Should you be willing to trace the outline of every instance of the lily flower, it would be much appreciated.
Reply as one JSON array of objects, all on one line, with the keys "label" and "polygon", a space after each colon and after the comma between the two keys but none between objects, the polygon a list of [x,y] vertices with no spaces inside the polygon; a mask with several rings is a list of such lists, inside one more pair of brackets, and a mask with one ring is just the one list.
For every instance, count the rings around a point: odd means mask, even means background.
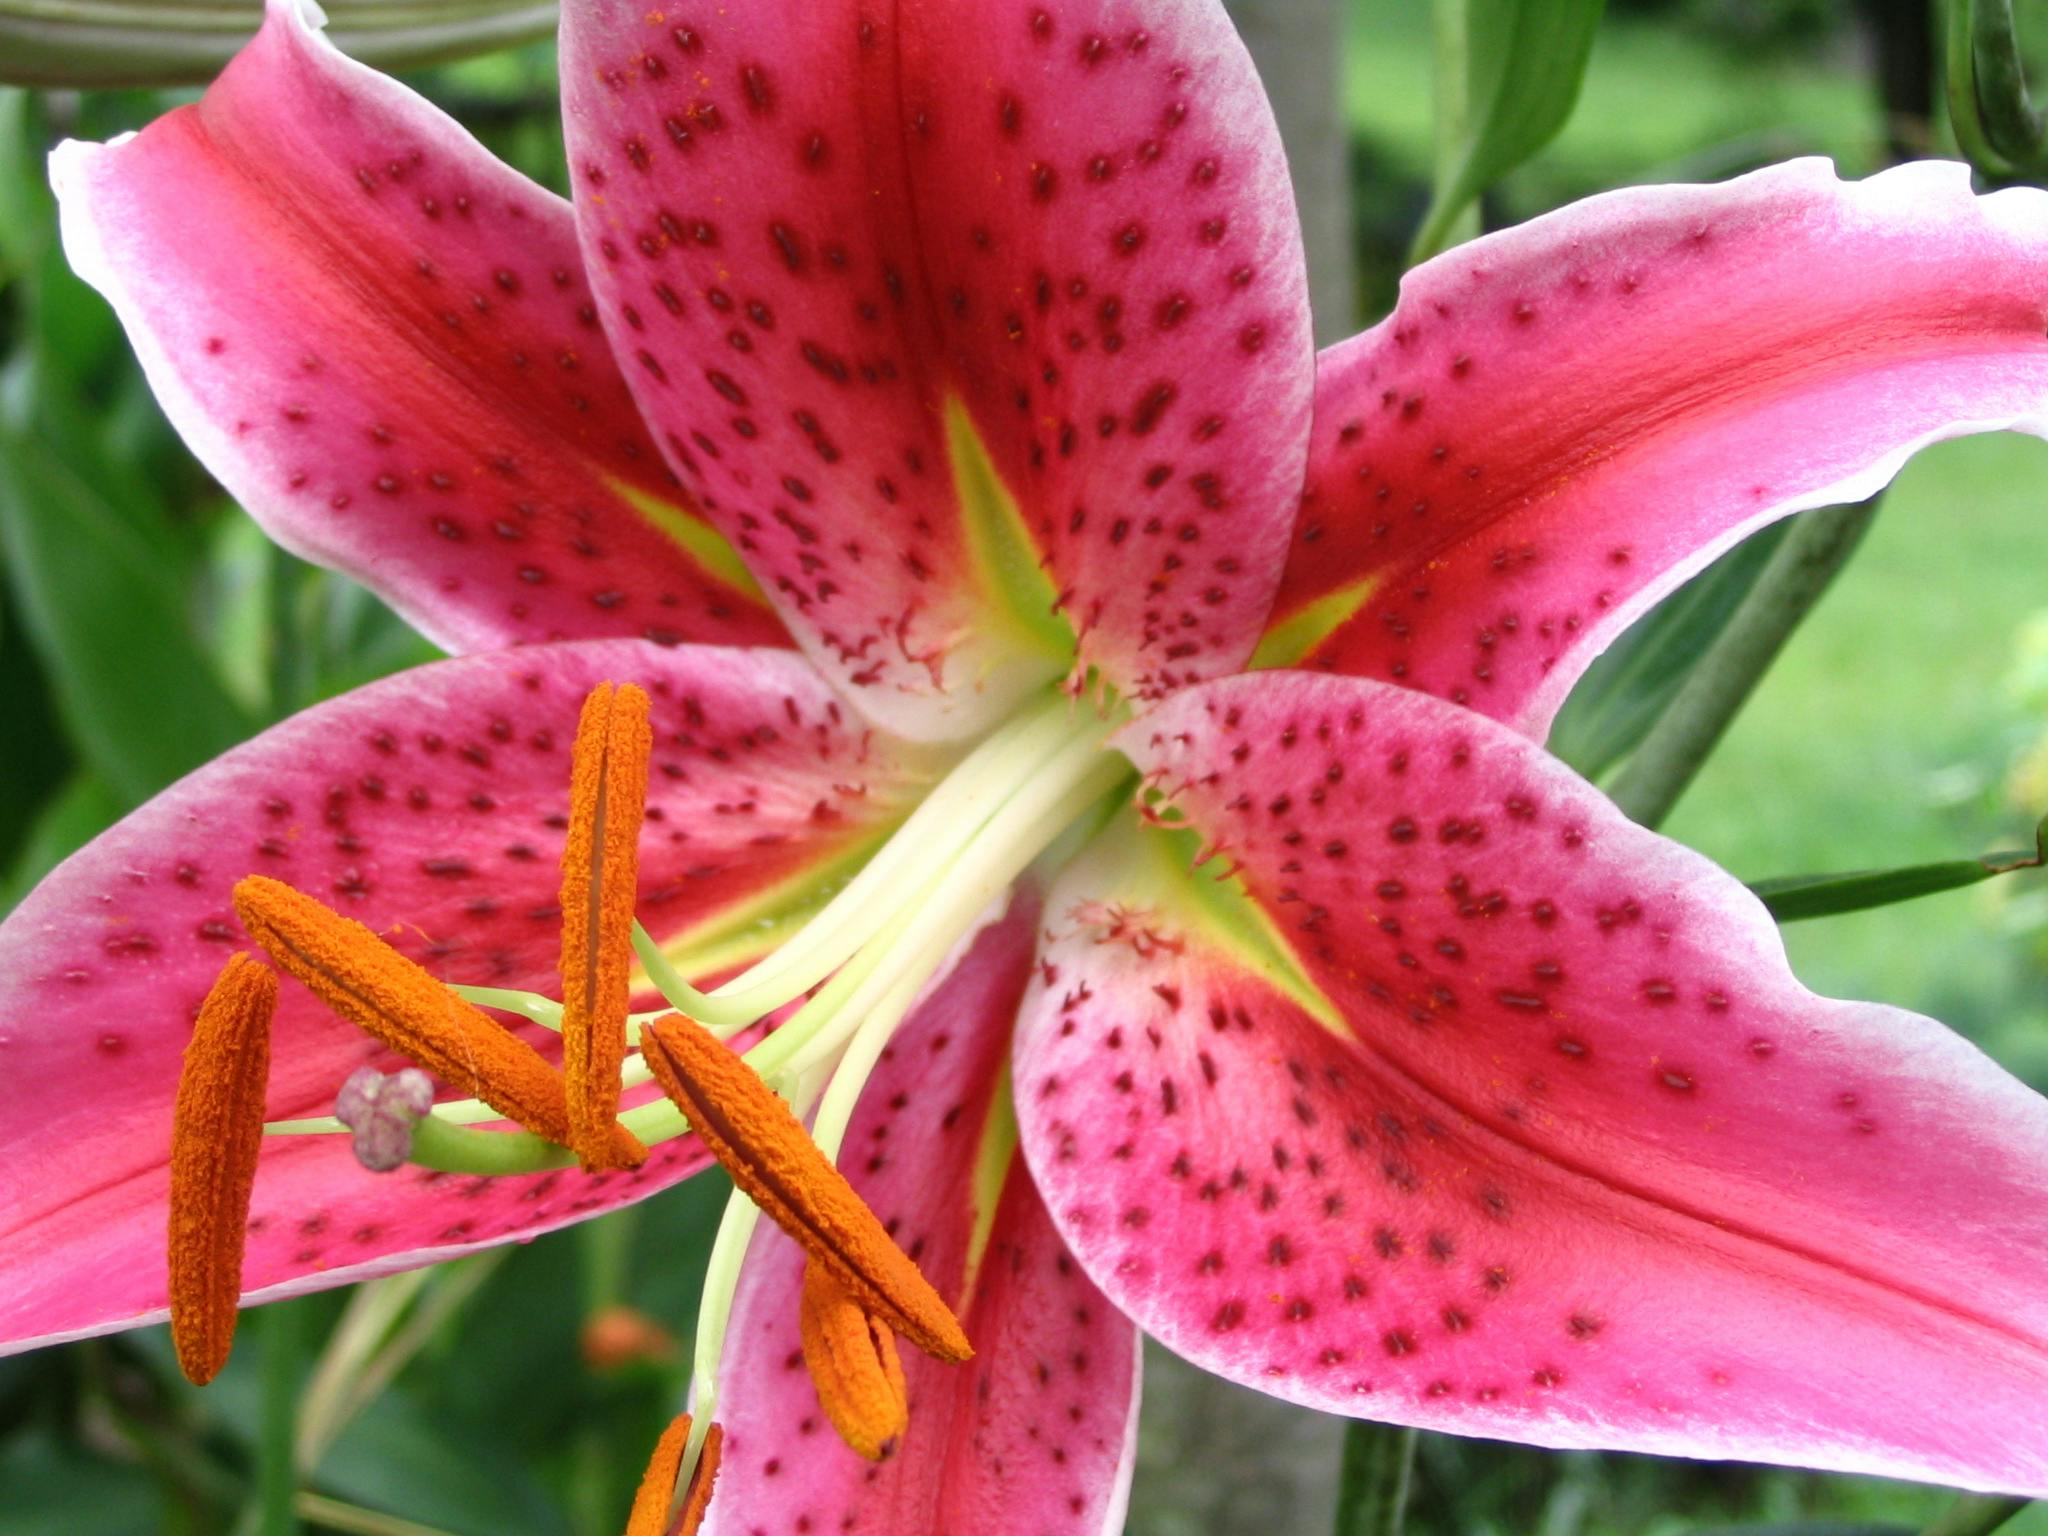
[{"label": "lily flower", "polygon": [[[1573,678],[1633,617],[1735,540],[1778,516],[1871,493],[1923,442],[1994,427],[2048,431],[2048,198],[2028,190],[1973,196],[1963,167],[1919,164],[1853,184],[1808,160],[1715,186],[1619,191],[1454,251],[1415,271],[1386,322],[1316,358],[1293,204],[1269,109],[1218,0],[566,5],[562,54],[574,206],[520,179],[425,102],[336,52],[287,0],[205,96],[127,141],[57,152],[67,251],[116,306],[165,409],[206,465],[284,545],[356,575],[459,656],[314,707],[193,774],[62,865],[0,928],[0,1349],[161,1319],[171,1188],[195,1355],[220,1353],[232,1270],[245,1305],[464,1254],[650,1196],[719,1156],[742,1187],[713,1250],[692,1414],[663,1437],[633,1528],[659,1530],[672,1484],[711,1530],[1117,1527],[1131,1466],[1140,1331],[1230,1379],[1331,1411],[1529,1443],[1763,1460],[2048,1494],[2048,1106],[1935,1021],[1801,988],[1763,908],[1727,873],[1627,820],[1539,744]],[[179,1061],[198,1016],[188,1108],[172,1158]],[[254,947],[297,980],[266,989]]]}]

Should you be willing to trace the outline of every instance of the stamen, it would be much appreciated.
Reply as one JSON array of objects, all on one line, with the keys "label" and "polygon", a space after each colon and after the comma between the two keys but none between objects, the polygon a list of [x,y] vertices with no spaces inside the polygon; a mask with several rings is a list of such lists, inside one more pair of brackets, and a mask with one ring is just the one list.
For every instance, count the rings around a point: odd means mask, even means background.
[{"label": "stamen", "polygon": [[677,1416],[660,1437],[635,1496],[624,1536],[694,1536],[700,1527],[712,1494],[722,1450],[722,1426],[711,1424],[683,1498],[682,1508],[673,1524],[669,1516],[693,1420],[687,1412]]},{"label": "stamen", "polygon": [[[247,876],[234,886],[234,906],[251,936],[277,962],[347,1020],[469,1095],[479,1098],[521,1126],[558,1145],[572,1144],[562,1077],[532,1047],[449,990],[362,925],[271,877]],[[614,1144],[620,1164],[632,1167],[645,1158],[645,1147],[623,1127],[614,1127]]]},{"label": "stamen", "polygon": [[800,1308],[801,1348],[824,1412],[844,1442],[865,1460],[887,1460],[908,1425],[907,1389],[893,1334],[882,1321],[867,1314],[824,1268],[814,1262],[805,1267]]},{"label": "stamen", "polygon": [[665,1091],[739,1186],[845,1288],[864,1310],[875,1314],[928,1353],[952,1363],[969,1359],[974,1351],[953,1313],[838,1170],[817,1148],[792,1110],[753,1070],[698,1023],[673,1014],[643,1032],[643,1054]]},{"label": "stamen", "polygon": [[213,1379],[228,1359],[236,1325],[248,1211],[263,1130],[272,1020],[277,1000],[277,975],[252,956],[238,953],[228,961],[202,1004],[183,1062],[174,1112],[171,1147],[168,1258],[172,1337],[182,1371],[194,1384],[203,1385]]},{"label": "stamen", "polygon": [[614,1139],[626,1042],[639,840],[652,742],[647,694],[637,686],[603,683],[585,700],[573,751],[570,822],[563,852],[560,903],[564,914],[561,952],[563,1061],[572,1146],[589,1170],[618,1166]]}]

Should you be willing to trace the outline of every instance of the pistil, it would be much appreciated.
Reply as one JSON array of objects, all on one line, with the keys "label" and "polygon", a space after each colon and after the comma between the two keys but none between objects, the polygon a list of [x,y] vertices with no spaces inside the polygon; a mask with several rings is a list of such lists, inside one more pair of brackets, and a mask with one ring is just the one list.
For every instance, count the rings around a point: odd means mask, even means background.
[{"label": "pistil", "polygon": [[204,1000],[184,1058],[174,1112],[170,1164],[168,1264],[172,1337],[182,1371],[200,1386],[212,1380],[228,1359],[236,1326],[248,1210],[262,1137],[272,1021],[279,987],[274,972],[249,955],[231,957]]}]

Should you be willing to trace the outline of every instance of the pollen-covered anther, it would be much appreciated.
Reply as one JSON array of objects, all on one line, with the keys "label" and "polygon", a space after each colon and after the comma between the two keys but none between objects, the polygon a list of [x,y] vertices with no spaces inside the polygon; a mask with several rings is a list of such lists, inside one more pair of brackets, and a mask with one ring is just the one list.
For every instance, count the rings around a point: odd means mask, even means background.
[{"label": "pollen-covered anther", "polygon": [[801,1296],[800,1323],[803,1356],[823,1410],[842,1440],[857,1454],[872,1462],[889,1458],[908,1425],[907,1388],[893,1333],[884,1322],[866,1312],[824,1267],[814,1262],[806,1264]]},{"label": "pollen-covered anther", "polygon": [[643,1054],[658,1081],[737,1185],[849,1293],[854,1302],[934,1357],[953,1363],[969,1359],[974,1351],[951,1310],[842,1175],[817,1147],[791,1109],[743,1060],[693,1020],[671,1013],[642,1032]]},{"label": "pollen-covered anther", "polygon": [[676,1501],[676,1484],[692,1426],[691,1416],[685,1412],[674,1419],[658,1440],[635,1496],[624,1536],[694,1536],[701,1526],[713,1492],[722,1452],[723,1428],[715,1423],[709,1428],[687,1488],[683,1492],[680,1509],[672,1522],[669,1514]]},{"label": "pollen-covered anther", "polygon": [[209,1383],[228,1359],[236,1325],[248,1209],[262,1140],[272,1021],[279,987],[274,972],[250,955],[238,954],[229,960],[203,1002],[183,1061],[173,1119],[170,1165],[168,1264],[172,1337],[182,1371],[195,1385]]},{"label": "pollen-covered anther", "polygon": [[[476,1097],[524,1128],[563,1147],[572,1145],[563,1079],[532,1046],[459,997],[359,923],[270,877],[248,876],[234,887],[234,906],[253,939],[283,968],[304,984],[338,1014],[442,1079],[460,1094]],[[630,1166],[645,1158],[645,1148],[622,1127],[615,1127],[619,1161]]]},{"label": "pollen-covered anther", "polygon": [[363,1167],[374,1172],[390,1172],[403,1165],[410,1157],[415,1126],[432,1110],[434,1089],[428,1075],[413,1067],[387,1075],[368,1065],[351,1072],[337,1096],[334,1117],[351,1130],[354,1155]]},{"label": "pollen-covered anther", "polygon": [[569,826],[562,856],[560,898],[563,920],[561,953],[563,1058],[572,1146],[589,1169],[620,1167],[616,1124],[633,958],[631,943],[638,872],[638,840],[644,809],[652,743],[648,695],[637,686],[602,683],[585,700],[574,746]]}]

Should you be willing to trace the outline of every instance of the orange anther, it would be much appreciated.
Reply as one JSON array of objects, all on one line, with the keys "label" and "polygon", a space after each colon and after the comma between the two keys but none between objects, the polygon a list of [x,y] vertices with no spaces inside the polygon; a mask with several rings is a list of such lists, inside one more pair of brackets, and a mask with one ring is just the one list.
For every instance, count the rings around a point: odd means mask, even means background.
[{"label": "orange anther", "polygon": [[659,1439],[635,1496],[624,1536],[693,1536],[700,1527],[711,1498],[722,1451],[722,1426],[710,1426],[676,1520],[672,1523],[669,1517],[675,1498],[675,1486],[692,1425],[689,1413],[678,1414]]},{"label": "orange anther", "polygon": [[823,1410],[843,1441],[861,1457],[876,1462],[890,1457],[908,1424],[907,1389],[893,1334],[882,1321],[865,1312],[827,1270],[817,1263],[806,1263],[802,1289],[800,1323],[803,1355]]},{"label": "orange anther", "polygon": [[183,1062],[174,1112],[170,1162],[168,1265],[172,1335],[180,1366],[192,1383],[203,1385],[215,1377],[229,1356],[236,1325],[248,1209],[263,1131],[271,1026],[279,988],[275,974],[251,955],[237,954],[228,961],[203,1002]]},{"label": "orange anther", "polygon": [[[435,1074],[461,1093],[476,1097],[530,1131],[562,1146],[572,1145],[563,1080],[532,1046],[456,995],[361,924],[272,878],[248,875],[234,886],[235,908],[253,939],[337,1013]],[[613,1126],[619,1163],[632,1166],[645,1158],[645,1148],[621,1126]]]},{"label": "orange anther", "polygon": [[739,1186],[845,1288],[855,1302],[935,1357],[955,1363],[970,1358],[974,1350],[950,1309],[842,1175],[817,1147],[791,1109],[751,1068],[699,1024],[671,1013],[642,1032],[643,1055],[663,1088]]},{"label": "orange anther", "polygon": [[563,1059],[572,1146],[590,1169],[618,1167],[615,1137],[633,956],[631,942],[638,871],[637,847],[644,807],[652,742],[647,694],[634,685],[600,684],[585,700],[574,746],[569,827],[563,852],[560,903],[563,914],[561,958]]}]

